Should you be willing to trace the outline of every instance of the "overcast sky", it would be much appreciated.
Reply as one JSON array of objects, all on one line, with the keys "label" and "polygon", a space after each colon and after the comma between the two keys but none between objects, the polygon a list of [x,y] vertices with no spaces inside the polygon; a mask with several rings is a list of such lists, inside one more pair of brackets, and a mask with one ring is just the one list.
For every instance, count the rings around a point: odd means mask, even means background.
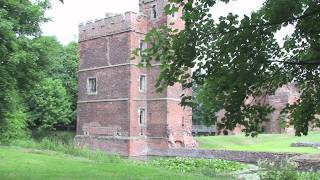
[{"label": "overcast sky", "polygon": [[[66,44],[73,40],[77,41],[78,27],[79,23],[104,17],[106,12],[117,13],[122,13],[127,11],[131,11],[138,12],[139,8],[139,0],[64,0],[64,4],[62,4],[57,0],[52,0],[53,5],[51,9],[46,13],[47,17],[51,17],[52,21],[44,24],[42,28],[44,35],[56,36],[61,43]],[[240,15],[247,14],[260,8],[262,4],[265,0],[238,0],[225,6],[223,3],[219,3],[213,8],[214,16],[217,17],[222,15],[226,15],[230,12],[236,13]]]}]

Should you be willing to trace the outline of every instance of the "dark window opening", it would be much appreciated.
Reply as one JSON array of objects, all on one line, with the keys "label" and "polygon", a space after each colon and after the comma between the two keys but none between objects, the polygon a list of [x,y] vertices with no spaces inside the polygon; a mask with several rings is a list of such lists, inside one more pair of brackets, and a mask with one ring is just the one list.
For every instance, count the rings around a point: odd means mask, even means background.
[{"label": "dark window opening", "polygon": [[139,88],[140,92],[145,92],[146,90],[146,75],[140,75],[140,77]]},{"label": "dark window opening", "polygon": [[139,121],[140,125],[144,125],[145,123],[145,109],[141,109],[143,108],[139,109]]},{"label": "dark window opening", "polygon": [[140,55],[142,55],[143,51],[147,49],[147,44],[144,40],[140,40]]},{"label": "dark window opening", "polygon": [[155,19],[157,18],[157,14],[156,5],[153,5],[152,8],[152,18]]},{"label": "dark window opening", "polygon": [[223,135],[227,135],[226,136],[229,134],[227,130],[223,130]]},{"label": "dark window opening", "polygon": [[185,120],[183,116],[182,118],[182,127],[186,126],[185,125]]},{"label": "dark window opening", "polygon": [[96,78],[89,78],[88,81],[88,92],[91,94],[93,94],[97,92]]}]

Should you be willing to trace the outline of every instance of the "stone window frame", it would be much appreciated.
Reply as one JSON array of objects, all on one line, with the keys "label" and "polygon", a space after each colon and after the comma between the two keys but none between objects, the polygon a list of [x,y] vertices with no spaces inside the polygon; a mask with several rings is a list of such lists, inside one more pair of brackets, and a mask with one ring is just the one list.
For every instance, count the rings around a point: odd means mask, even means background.
[{"label": "stone window frame", "polygon": [[144,50],[148,48],[148,44],[146,43],[144,39],[140,39],[139,42],[139,47],[140,51],[139,52],[140,57],[140,61],[144,67],[145,65],[146,67],[146,62],[143,58],[142,56],[143,54],[142,53]]},{"label": "stone window frame", "polygon": [[158,18],[158,14],[157,5],[156,4],[152,4],[151,6],[151,10],[150,15],[152,20],[154,20]]},{"label": "stone window frame", "polygon": [[144,39],[140,39],[139,42],[139,50],[140,48],[139,55],[141,56],[143,51],[148,48],[147,44]]},{"label": "stone window frame", "polygon": [[[139,107],[138,110],[138,119],[139,125],[145,127],[147,123],[147,109],[144,107]],[[143,109],[144,115],[144,117],[142,121],[141,119],[141,113]]]},{"label": "stone window frame", "polygon": [[[88,96],[89,95],[97,95],[98,93],[98,84],[97,77],[93,76],[87,78],[87,83],[86,88]],[[93,92],[91,91],[90,82],[91,79],[95,79],[95,92]]]},{"label": "stone window frame", "polygon": [[[139,77],[139,92],[143,93],[147,92],[147,74],[140,74]],[[141,77],[144,77],[144,81],[145,81],[144,85],[144,89],[142,89],[142,86]]]}]

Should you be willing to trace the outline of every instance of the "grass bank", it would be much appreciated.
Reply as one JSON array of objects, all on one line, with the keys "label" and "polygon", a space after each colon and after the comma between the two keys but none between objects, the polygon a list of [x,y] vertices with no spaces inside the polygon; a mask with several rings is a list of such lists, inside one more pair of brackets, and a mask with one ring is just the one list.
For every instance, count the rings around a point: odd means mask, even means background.
[{"label": "grass bank", "polygon": [[34,180],[51,179],[115,179],[210,179],[204,175],[180,173],[171,170],[138,165],[132,162],[126,161],[119,161],[115,163],[104,163],[82,158],[72,156],[61,153],[50,151],[44,151],[14,147],[0,147],[0,179],[6,180],[7,179],[30,179]]},{"label": "grass bank", "polygon": [[122,158],[118,155],[114,154],[108,154],[102,151],[92,151],[88,149],[74,146],[73,141],[63,138],[55,136],[51,136],[37,140],[29,139],[12,141],[9,146],[0,146],[0,179],[185,179],[208,179],[233,179],[234,173],[245,168],[246,166],[236,162],[221,160],[197,159],[185,158],[161,159],[155,159],[151,161],[143,162]]},{"label": "grass bank", "polygon": [[320,132],[312,132],[307,136],[297,137],[292,135],[278,134],[261,134],[254,138],[250,137],[246,137],[243,135],[219,136],[206,136],[196,137],[196,140],[200,143],[200,148],[207,149],[220,149],[229,150],[248,151],[271,152],[284,152],[307,153],[320,153],[319,149],[308,147],[291,147],[291,143],[298,142],[320,142]]}]

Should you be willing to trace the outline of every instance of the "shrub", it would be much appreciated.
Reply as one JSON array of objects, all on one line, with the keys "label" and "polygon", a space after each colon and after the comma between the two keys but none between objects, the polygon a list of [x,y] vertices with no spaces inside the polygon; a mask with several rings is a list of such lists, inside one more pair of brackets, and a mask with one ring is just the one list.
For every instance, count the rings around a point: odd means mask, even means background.
[{"label": "shrub", "polygon": [[27,148],[37,149],[42,150],[48,150],[58,152],[78,157],[82,157],[85,158],[99,162],[106,162],[111,163],[118,162],[121,160],[119,155],[113,154],[108,154],[105,152],[99,150],[93,151],[86,148],[80,148],[75,146],[72,141],[67,142],[63,142],[55,138],[51,138],[47,137],[48,138],[44,138],[38,142],[34,140],[16,140],[11,143],[11,145]]},{"label": "shrub", "polygon": [[33,129],[41,130],[54,130],[57,125],[62,124],[67,124],[70,122],[70,118],[73,112],[71,110],[71,101],[67,94],[66,90],[61,80],[56,80],[49,78],[42,80],[32,91],[29,104],[30,108],[32,114],[30,124]]},{"label": "shrub", "polygon": [[13,91],[9,92],[6,97],[5,100],[7,103],[7,112],[4,113],[4,117],[2,121],[0,121],[0,142],[4,143],[8,143],[12,140],[17,139],[22,139],[27,137],[28,136],[27,125],[27,121],[28,117],[26,112],[26,108],[20,95],[17,91],[13,90]]},{"label": "shrub", "polygon": [[163,158],[157,159],[147,162],[147,164],[151,166],[165,168],[179,171],[183,173],[190,172],[197,172],[207,176],[215,177],[222,173],[228,173],[244,169],[244,165],[241,164],[237,162],[228,161],[224,160],[216,159],[203,159],[185,158],[178,157],[174,158],[169,158],[165,159]]},{"label": "shrub", "polygon": [[39,141],[45,138],[48,138],[53,141],[59,141],[59,142],[68,144],[69,142],[73,142],[75,136],[75,132],[73,131],[33,131],[32,134],[32,138]]}]

